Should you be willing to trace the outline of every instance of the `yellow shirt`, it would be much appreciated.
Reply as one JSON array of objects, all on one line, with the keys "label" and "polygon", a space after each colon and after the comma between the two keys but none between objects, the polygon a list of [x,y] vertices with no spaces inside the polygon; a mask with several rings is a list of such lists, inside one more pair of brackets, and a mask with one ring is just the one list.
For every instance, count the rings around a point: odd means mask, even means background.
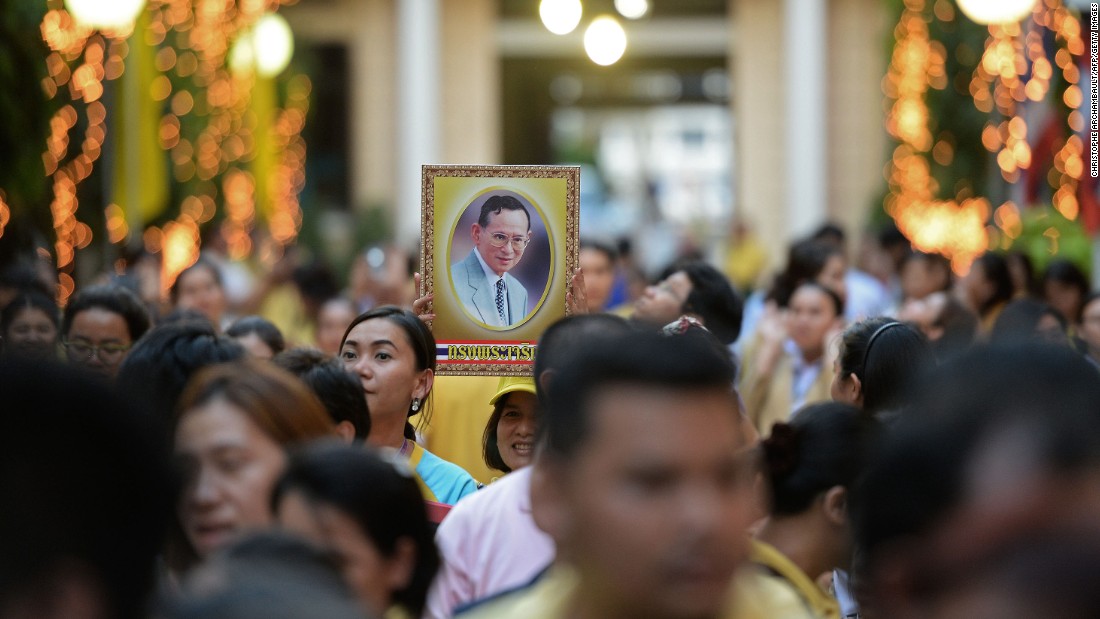
[{"label": "yellow shirt", "polygon": [[[792,607],[790,612],[782,617],[813,619],[841,619],[840,608],[837,600],[820,587],[796,565],[773,546],[759,540],[752,540],[751,561],[760,568],[758,572],[763,580],[769,582],[774,586],[788,589],[788,595],[784,596],[788,604],[791,598],[797,599],[802,609],[799,613]],[[774,594],[780,597],[778,590]]]},{"label": "yellow shirt", "polygon": [[[571,615],[573,598],[580,579],[573,569],[563,565],[555,565],[537,581],[528,587],[485,601],[455,616],[459,619],[564,619]],[[729,601],[719,619],[792,619],[807,616],[791,613],[803,609],[800,601],[785,588],[762,577],[751,569],[743,568],[731,585]]]}]

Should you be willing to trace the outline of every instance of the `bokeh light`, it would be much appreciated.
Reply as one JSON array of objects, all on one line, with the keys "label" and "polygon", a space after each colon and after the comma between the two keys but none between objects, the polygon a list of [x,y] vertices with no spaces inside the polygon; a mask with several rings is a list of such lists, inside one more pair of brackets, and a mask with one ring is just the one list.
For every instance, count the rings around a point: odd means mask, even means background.
[{"label": "bokeh light", "polygon": [[579,24],[583,13],[583,9],[580,0],[541,0],[539,8],[540,17],[545,27],[551,32],[558,35],[564,35],[573,31]]},{"label": "bokeh light", "polygon": [[129,28],[146,4],[146,0],[65,0],[65,6],[67,10],[79,24],[95,29],[114,30],[121,30]]},{"label": "bokeh light", "polygon": [[586,30],[584,36],[584,47],[590,59],[597,64],[607,66],[615,63],[624,55],[627,45],[627,40],[625,31],[617,20],[609,16],[600,16],[593,20]]},{"label": "bokeh light", "polygon": [[973,21],[980,24],[1002,24],[1016,22],[1022,19],[1032,12],[1038,0],[958,0],[959,8]]},{"label": "bokeh light", "polygon": [[628,19],[639,19],[647,14],[649,10],[649,4],[648,0],[614,0],[615,9],[624,17]]}]

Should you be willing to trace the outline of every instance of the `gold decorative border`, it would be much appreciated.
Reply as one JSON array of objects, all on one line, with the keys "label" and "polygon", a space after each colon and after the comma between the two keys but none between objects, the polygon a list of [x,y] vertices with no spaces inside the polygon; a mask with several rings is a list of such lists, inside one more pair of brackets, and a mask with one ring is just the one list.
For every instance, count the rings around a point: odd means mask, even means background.
[{"label": "gold decorative border", "polygon": [[[420,257],[421,277],[419,296],[434,293],[435,209],[434,185],[436,177],[519,178],[553,178],[566,180],[566,199],[565,270],[556,276],[563,278],[564,289],[568,290],[570,280],[578,265],[579,243],[579,200],[580,168],[576,166],[553,166],[423,165],[422,169],[421,232],[421,253]],[[448,375],[531,376],[534,365],[500,364],[448,364],[437,367],[437,375]],[[563,298],[564,312],[567,316],[573,313],[569,305]],[[432,312],[434,308],[430,305],[423,311]]]}]

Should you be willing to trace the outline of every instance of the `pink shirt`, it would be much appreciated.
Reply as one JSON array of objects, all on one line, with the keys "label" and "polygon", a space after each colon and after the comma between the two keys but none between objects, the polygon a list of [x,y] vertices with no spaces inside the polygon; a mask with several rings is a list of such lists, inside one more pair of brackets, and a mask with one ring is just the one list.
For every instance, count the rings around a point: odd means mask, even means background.
[{"label": "pink shirt", "polygon": [[449,619],[456,607],[527,584],[540,572],[550,565],[555,556],[555,547],[551,538],[536,526],[531,514],[530,490],[531,475],[530,466],[509,474],[456,504],[437,530],[436,540],[442,559],[442,565],[430,591],[424,617],[430,619]]}]

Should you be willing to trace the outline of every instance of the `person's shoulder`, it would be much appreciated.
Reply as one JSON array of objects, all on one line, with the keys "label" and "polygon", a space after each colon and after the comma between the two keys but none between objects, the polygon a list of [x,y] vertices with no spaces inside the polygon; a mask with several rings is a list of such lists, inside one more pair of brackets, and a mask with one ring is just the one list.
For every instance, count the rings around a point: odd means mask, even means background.
[{"label": "person's shoulder", "polygon": [[437,456],[421,446],[416,445],[414,449],[418,450],[421,454],[416,465],[416,472],[427,486],[438,498],[440,502],[450,505],[454,504],[460,499],[478,490],[479,486],[477,481],[464,469],[458,465]]},{"label": "person's shoulder", "polygon": [[523,617],[527,619],[555,619],[565,616],[568,609],[568,603],[576,587],[577,575],[573,570],[560,566],[555,566],[541,572],[531,583],[474,602],[456,609],[455,615],[456,619],[501,619],[517,617]]}]

